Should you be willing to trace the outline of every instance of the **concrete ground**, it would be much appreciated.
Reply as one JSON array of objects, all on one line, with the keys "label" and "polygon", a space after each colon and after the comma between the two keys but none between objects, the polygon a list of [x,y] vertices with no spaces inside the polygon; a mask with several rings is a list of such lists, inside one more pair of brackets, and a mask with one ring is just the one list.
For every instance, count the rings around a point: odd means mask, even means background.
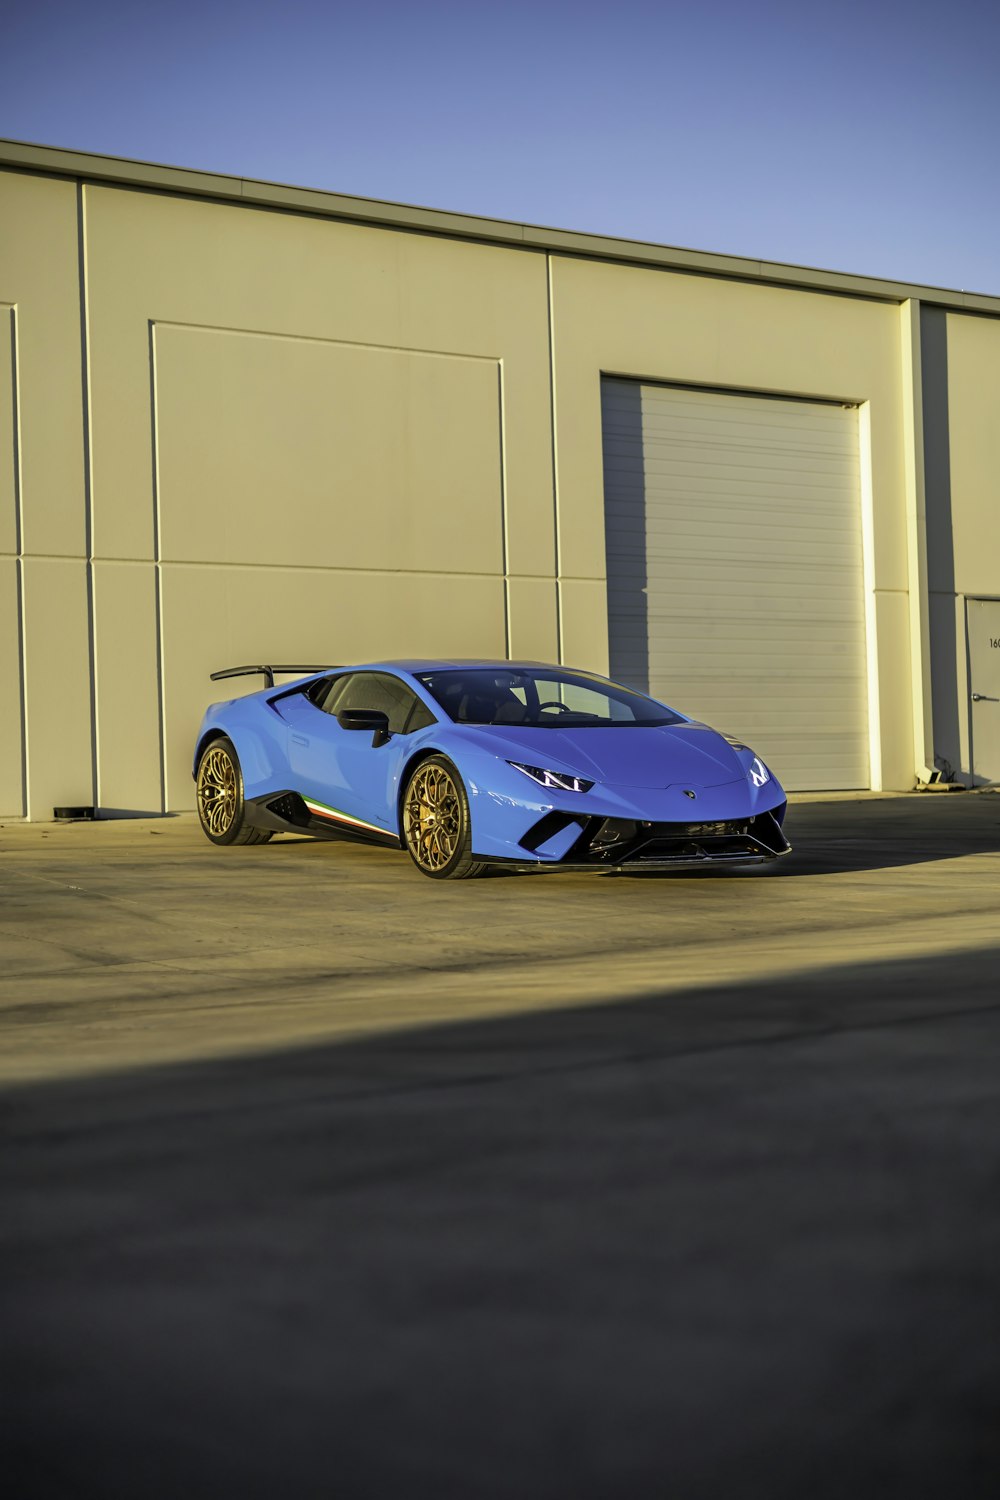
[{"label": "concrete ground", "polygon": [[651,877],[502,877],[448,885],[422,880],[402,854],[285,839],[254,849],[215,850],[190,819],[0,829],[0,1474],[13,1497],[512,1497],[978,1497],[1000,1489],[1000,797],[990,793],[801,801],[789,814],[795,855],[767,870]]}]

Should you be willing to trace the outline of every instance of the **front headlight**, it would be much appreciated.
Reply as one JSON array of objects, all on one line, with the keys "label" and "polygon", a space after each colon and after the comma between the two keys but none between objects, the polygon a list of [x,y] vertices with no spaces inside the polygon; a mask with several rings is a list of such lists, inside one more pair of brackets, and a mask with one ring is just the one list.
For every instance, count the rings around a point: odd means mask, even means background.
[{"label": "front headlight", "polygon": [[741,753],[741,760],[745,767],[747,777],[756,788],[764,787],[771,780],[771,774],[766,766],[743,741],[724,732],[723,737],[729,745]]},{"label": "front headlight", "polygon": [[747,770],[747,775],[755,787],[761,788],[768,783],[771,778],[769,770],[759,758],[755,756]]},{"label": "front headlight", "polygon": [[569,791],[584,793],[590,790],[594,782],[568,774],[511,761],[507,764],[520,771],[539,785],[547,789]]},{"label": "front headlight", "polygon": [[739,757],[744,765],[748,781],[753,781],[754,786],[766,786],[771,778],[771,772],[758,754],[754,754],[749,745],[734,735],[728,735],[724,733],[723,738],[726,744],[732,745],[733,749],[741,751]]}]

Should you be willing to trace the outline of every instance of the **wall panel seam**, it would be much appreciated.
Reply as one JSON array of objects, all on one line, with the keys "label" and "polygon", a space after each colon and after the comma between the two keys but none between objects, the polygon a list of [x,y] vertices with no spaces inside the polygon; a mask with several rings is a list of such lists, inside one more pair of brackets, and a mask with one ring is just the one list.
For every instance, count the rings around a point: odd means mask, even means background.
[{"label": "wall panel seam", "polygon": [[17,304],[7,304],[9,328],[11,387],[12,468],[14,489],[15,556],[23,556],[23,508],[21,478],[21,449],[19,371],[18,327]]},{"label": "wall panel seam", "polygon": [[546,254],[547,326],[549,365],[550,446],[553,519],[557,661],[564,662],[564,645],[558,473],[557,452],[556,385],[553,277],[552,256]]},{"label": "wall panel seam", "polygon": [[498,390],[498,407],[499,473],[501,516],[501,564],[503,579],[503,594],[505,654],[509,660],[511,653],[511,623],[509,557],[509,521],[507,495],[504,369],[503,359],[498,359],[497,364]]},{"label": "wall panel seam", "polygon": [[408,354],[416,357],[452,359],[477,363],[498,363],[501,356],[461,351],[421,348],[412,346],[374,343],[360,340],[341,339],[271,330],[181,321],[158,318],[154,324],[159,328],[218,334],[234,337],[258,338],[285,342],[360,349],[375,352]]},{"label": "wall panel seam", "polygon": [[106,558],[97,557],[94,561],[98,566],[152,566],[162,570],[180,568],[204,570],[314,573],[326,576],[362,576],[397,579],[426,577],[453,580],[485,580],[502,583],[505,576],[515,580],[535,580],[552,583],[551,573],[535,574],[513,571],[508,574],[493,570],[471,571],[416,569],[365,568],[279,562],[232,562],[178,559]]},{"label": "wall panel seam", "polygon": [[26,816],[30,807],[27,721],[26,613],[23,544],[23,506],[22,461],[18,307],[16,303],[9,307],[12,400],[12,464],[15,510],[15,544],[17,551],[15,563],[16,610],[18,637],[21,779],[21,816]]},{"label": "wall panel seam", "polygon": [[161,551],[161,528],[159,486],[159,455],[156,372],[156,320],[149,318],[147,325],[150,396],[151,477],[153,516],[153,560],[158,729],[160,753],[160,784],[161,812],[167,812],[167,759],[164,642],[162,600]]},{"label": "wall panel seam", "polygon": [[100,806],[99,764],[98,671],[93,557],[94,545],[93,485],[91,429],[89,281],[88,274],[85,185],[78,181],[76,191],[77,209],[78,263],[81,352],[81,402],[83,461],[87,610],[89,664],[91,768],[92,797],[95,808]]}]

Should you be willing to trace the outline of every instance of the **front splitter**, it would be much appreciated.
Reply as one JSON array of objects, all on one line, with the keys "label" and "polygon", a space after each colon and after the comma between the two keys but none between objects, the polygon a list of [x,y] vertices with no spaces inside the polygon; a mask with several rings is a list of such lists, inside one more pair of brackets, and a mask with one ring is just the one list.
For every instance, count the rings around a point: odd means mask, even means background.
[{"label": "front splitter", "polygon": [[576,862],[572,863],[510,860],[485,857],[480,861],[494,867],[529,873],[634,873],[648,871],[666,872],[671,870],[714,867],[720,868],[766,864],[782,858],[793,850],[789,847],[777,853],[763,852],[715,856],[706,854],[661,858],[634,859],[618,863],[604,862]]}]

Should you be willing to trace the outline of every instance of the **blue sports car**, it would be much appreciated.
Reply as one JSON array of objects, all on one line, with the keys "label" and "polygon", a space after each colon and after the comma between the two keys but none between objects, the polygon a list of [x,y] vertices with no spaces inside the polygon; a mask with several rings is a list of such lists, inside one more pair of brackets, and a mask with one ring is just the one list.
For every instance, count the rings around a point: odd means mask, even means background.
[{"label": "blue sports car", "polygon": [[[213,680],[258,673],[266,679],[263,691],[210,706],[200,728],[193,762],[199,815],[207,838],[220,845],[262,843],[279,831],[359,840],[407,850],[420,873],[436,879],[465,878],[499,865],[526,871],[655,869],[769,861],[790,851],[781,829],[787,801],[779,782],[752,749],[648,697],[591,673],[536,663],[476,660],[387,661],[340,668],[240,667],[213,674]],[[290,684],[275,686],[275,673],[309,672]]]}]

